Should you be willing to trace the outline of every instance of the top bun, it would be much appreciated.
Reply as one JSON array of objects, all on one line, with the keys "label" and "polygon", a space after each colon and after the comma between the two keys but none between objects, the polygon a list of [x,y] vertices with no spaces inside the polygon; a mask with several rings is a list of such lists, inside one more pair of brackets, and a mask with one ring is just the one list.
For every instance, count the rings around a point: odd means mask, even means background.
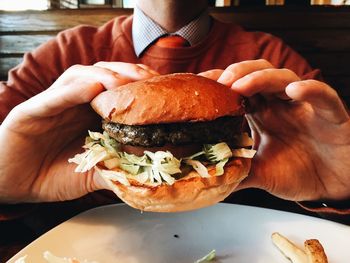
[{"label": "top bun", "polygon": [[189,73],[178,73],[172,74],[157,76],[150,79],[134,82],[105,91],[99,94],[91,103],[94,110],[103,118],[108,121],[129,125],[142,125],[164,123],[195,121],[209,121],[223,116],[236,115],[241,115],[244,113],[241,96],[226,86],[215,81],[204,77]]}]

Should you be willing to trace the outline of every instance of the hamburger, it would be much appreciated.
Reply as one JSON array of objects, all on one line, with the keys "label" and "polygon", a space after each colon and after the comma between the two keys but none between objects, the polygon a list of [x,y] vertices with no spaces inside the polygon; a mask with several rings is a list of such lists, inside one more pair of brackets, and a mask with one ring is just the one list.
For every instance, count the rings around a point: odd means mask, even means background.
[{"label": "hamburger", "polygon": [[68,161],[78,164],[75,172],[84,172],[95,168],[119,198],[132,207],[145,211],[164,212],[186,211],[212,205],[226,198],[248,174],[254,151],[248,148],[252,145],[252,140],[242,132],[242,126],[244,110],[244,102],[241,96],[226,86],[207,78],[189,73],[179,73],[159,76],[131,83],[102,92],[91,102],[91,106],[102,118],[102,132],[89,132],[84,147],[86,152],[78,154]]}]

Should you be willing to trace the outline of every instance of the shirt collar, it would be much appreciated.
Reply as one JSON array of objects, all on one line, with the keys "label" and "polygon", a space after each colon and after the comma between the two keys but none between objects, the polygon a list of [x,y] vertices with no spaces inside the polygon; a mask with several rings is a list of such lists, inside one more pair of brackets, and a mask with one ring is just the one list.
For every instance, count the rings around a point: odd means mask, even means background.
[{"label": "shirt collar", "polygon": [[188,41],[191,46],[195,45],[205,38],[208,33],[210,29],[211,23],[211,19],[209,15],[208,10],[206,10],[197,18],[193,20],[182,28],[175,32],[168,32],[159,25],[144,13],[137,6],[134,8],[134,12],[132,28],[132,35],[135,52],[137,56],[140,56],[143,51],[158,38],[165,35],[178,35],[182,37]]}]

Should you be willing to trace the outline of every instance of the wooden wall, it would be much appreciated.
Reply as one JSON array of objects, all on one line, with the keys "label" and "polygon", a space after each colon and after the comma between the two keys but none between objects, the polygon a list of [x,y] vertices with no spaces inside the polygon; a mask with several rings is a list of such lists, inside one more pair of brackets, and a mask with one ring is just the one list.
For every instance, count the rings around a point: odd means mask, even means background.
[{"label": "wooden wall", "polygon": [[[321,69],[326,80],[336,88],[350,106],[350,68],[349,64],[350,60],[350,7],[278,7],[268,6],[256,8],[211,8],[211,13],[220,20],[237,22],[249,30],[257,30],[269,32],[280,37],[309,60],[312,66]],[[85,9],[81,10],[65,10],[13,12],[0,12],[0,79],[6,79],[7,71],[14,66],[21,62],[21,58],[25,52],[33,49],[41,43],[56,35],[59,31],[81,24],[100,25],[116,16],[133,13],[128,9]]]},{"label": "wooden wall", "polygon": [[133,10],[119,9],[98,10],[88,9],[67,9],[63,10],[37,11],[9,12],[0,12],[0,79],[6,79],[8,70],[21,62],[24,52],[32,50],[36,47],[54,36],[60,31],[82,24],[86,24],[98,26],[106,22],[116,16],[127,14],[131,14]]}]

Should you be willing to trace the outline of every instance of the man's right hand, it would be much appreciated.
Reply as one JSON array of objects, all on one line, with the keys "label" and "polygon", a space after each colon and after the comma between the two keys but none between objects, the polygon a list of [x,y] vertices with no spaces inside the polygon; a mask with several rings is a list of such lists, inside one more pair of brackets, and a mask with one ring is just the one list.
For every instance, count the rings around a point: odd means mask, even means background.
[{"label": "man's right hand", "polygon": [[101,92],[106,89],[111,89],[136,80],[146,79],[159,74],[145,65],[116,62],[100,62],[92,66],[85,66],[77,65],[73,66],[66,71],[46,90],[15,107],[6,118],[0,127],[0,203],[7,203],[54,201],[74,199],[80,197],[90,192],[106,187],[93,172],[74,174],[75,165],[68,163],[68,159],[81,151],[81,146],[88,130],[98,126],[101,120],[89,105],[90,101]]}]

